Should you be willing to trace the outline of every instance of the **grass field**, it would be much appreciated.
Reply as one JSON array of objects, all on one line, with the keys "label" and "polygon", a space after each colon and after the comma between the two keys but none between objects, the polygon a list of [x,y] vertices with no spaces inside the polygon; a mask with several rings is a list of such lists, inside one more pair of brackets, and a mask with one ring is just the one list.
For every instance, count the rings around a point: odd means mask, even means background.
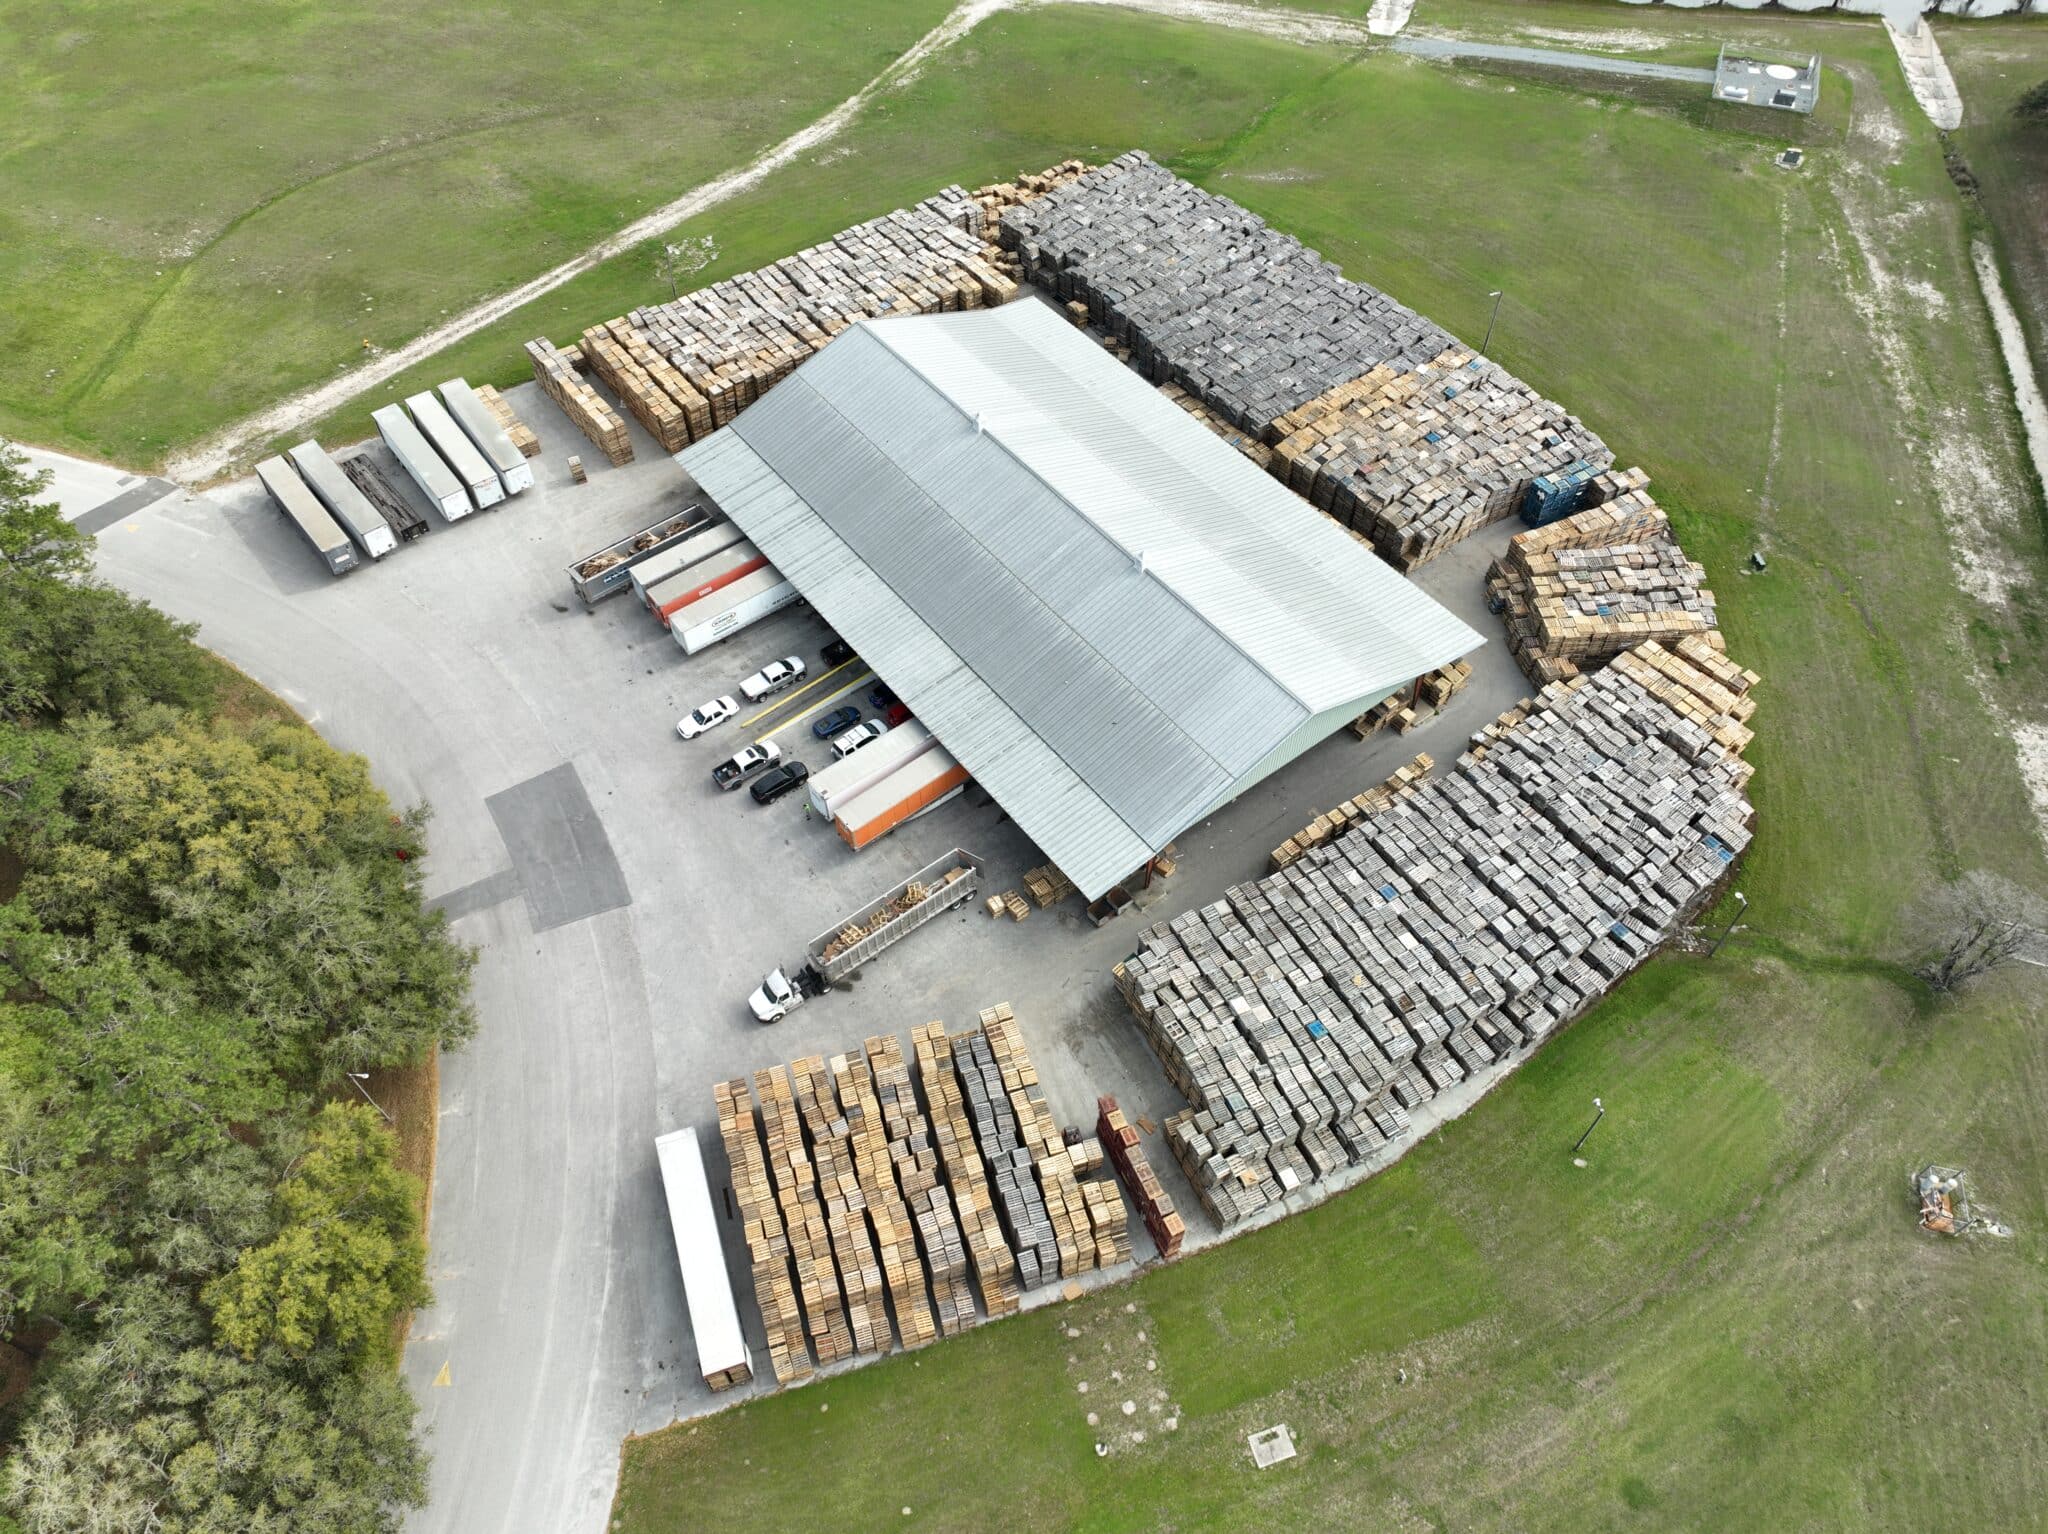
[{"label": "grass field", "polygon": [[[1755,792],[1764,831],[1741,876],[1754,924],[1714,961],[1664,959],[1391,1173],[1311,1213],[1109,1292],[628,1445],[615,1526],[629,1534],[718,1526],[809,1527],[823,1502],[843,1527],[1045,1528],[1498,1527],[2023,1527],[2037,1524],[2048,1448],[2035,1382],[2048,1351],[2040,981],[2030,972],[1936,1006],[1901,969],[1900,911],[1931,881],[1979,865],[2042,883],[2042,847],[1996,709],[2040,711],[2039,615],[2024,581],[1994,608],[1959,593],[1958,548],[2037,580],[2047,560],[2031,519],[1965,523],[1955,479],[2024,498],[1988,330],[1967,271],[1966,212],[1874,26],[1820,22],[1810,32],[1856,107],[1800,177],[1772,171],[1755,125],[1375,54],[1306,70],[1295,50],[1114,15],[1006,17],[848,141],[866,198],[834,201],[835,166],[800,168],[702,224],[747,261],[774,253],[777,206],[834,224],[945,178],[1086,151],[1133,107],[1123,59],[1174,89],[1142,99],[1153,120],[1109,144],[1144,143],[1456,329],[1477,331],[1490,287],[1508,290],[1494,349],[1647,466],[1722,598],[1732,647],[1767,677]],[[1913,1230],[1905,1173],[1933,1156],[1967,1164],[2020,1235],[2011,1245],[1937,1247]],[[1141,1449],[1098,1461],[1084,1412],[1137,1390],[1107,1382],[1108,1367],[1167,1396]],[[591,274],[561,331],[634,302],[624,275]],[[1242,1434],[1284,1419],[1303,1458],[1254,1473]],[[1610,1107],[1583,1172],[1564,1155],[1597,1093]],[[1557,4],[1541,10],[1546,27],[1613,26],[1615,11]],[[1080,126],[1063,139],[1038,105],[1061,79]],[[1683,36],[1697,18],[1631,10],[1625,25]],[[923,178],[870,174],[921,142]],[[1738,573],[1759,546],[1770,570]]]},{"label": "grass field", "polygon": [[364,357],[363,341],[387,348],[563,259],[697,182],[743,161],[857,90],[947,11],[946,0],[844,0],[827,8],[780,0],[717,7],[662,0],[516,6],[492,0],[457,12],[370,0],[335,7],[180,0],[147,9],[0,1],[0,374],[0,434],[139,464]]},{"label": "grass field", "polygon": [[1982,26],[1944,25],[1940,41],[1965,102],[1965,122],[1954,136],[1976,180],[1984,213],[1996,230],[2008,287],[2027,333],[2037,375],[2048,378],[2048,121],[2022,125],[2010,113],[2021,92],[2048,79],[2048,28],[2020,23]]}]

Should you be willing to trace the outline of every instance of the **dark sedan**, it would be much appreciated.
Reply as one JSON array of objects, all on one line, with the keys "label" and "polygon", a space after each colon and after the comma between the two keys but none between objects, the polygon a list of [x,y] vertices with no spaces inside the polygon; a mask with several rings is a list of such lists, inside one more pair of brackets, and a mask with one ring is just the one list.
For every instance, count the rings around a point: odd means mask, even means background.
[{"label": "dark sedan", "polygon": [[788,762],[761,774],[751,785],[750,792],[758,804],[767,805],[803,784],[810,775],[808,766],[801,762]]},{"label": "dark sedan", "polygon": [[827,713],[815,721],[812,727],[814,737],[820,740],[828,740],[857,724],[861,718],[860,709],[852,706],[842,706]]},{"label": "dark sedan", "polygon": [[835,637],[824,646],[821,652],[821,658],[827,667],[836,667],[854,659],[856,652],[843,640]]}]

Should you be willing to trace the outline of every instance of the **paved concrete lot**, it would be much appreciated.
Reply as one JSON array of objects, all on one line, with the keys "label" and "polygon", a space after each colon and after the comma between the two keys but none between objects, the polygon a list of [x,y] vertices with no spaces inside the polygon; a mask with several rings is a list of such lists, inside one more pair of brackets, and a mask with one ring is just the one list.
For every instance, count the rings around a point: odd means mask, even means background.
[{"label": "paved concrete lot", "polygon": [[[394,799],[433,804],[427,887],[482,956],[476,976],[479,1039],[445,1063],[431,1263],[437,1303],[417,1318],[406,1361],[434,1455],[433,1503],[413,1527],[440,1532],[601,1530],[622,1438],[713,1404],[697,1377],[651,1147],[656,1133],[694,1123],[723,1179],[710,1087],[717,1080],[939,1018],[958,1028],[999,1000],[1014,1005],[1061,1121],[1090,1124],[1099,1091],[1156,1120],[1180,1105],[1113,991],[1109,971],[1147,925],[1264,871],[1269,850],[1322,809],[1379,781],[1420,749],[1448,764],[1468,734],[1528,690],[1499,642],[1474,655],[1475,679],[1446,716],[1405,737],[1335,738],[1181,838],[1181,872],[1140,897],[1140,910],[1095,930],[1075,900],[1017,923],[987,919],[978,902],[934,922],[774,1028],[755,1023],[743,998],[769,967],[799,961],[806,941],[952,845],[985,859],[984,895],[1015,886],[1037,850],[975,789],[855,855],[792,794],[768,808],[712,787],[711,765],[767,732],[816,769],[830,758],[808,721],[844,701],[867,705],[858,663],[687,744],[673,735],[675,719],[776,655],[801,654],[818,678],[825,627],[804,608],[790,610],[691,658],[627,594],[585,611],[562,574],[569,561],[684,504],[691,486],[635,426],[638,462],[611,469],[531,385],[508,395],[545,444],[533,492],[429,536],[336,581],[251,483],[158,503],[103,529],[99,564],[106,577],[201,625],[201,639],[287,699],[339,746],[363,752]],[[1500,527],[1423,570],[1420,584],[1489,636],[1480,575],[1509,532]],[[1212,1238],[1157,1138],[1150,1149],[1191,1217],[1191,1241]],[[760,1335],[734,1229],[726,1248],[751,1337]],[[572,487],[563,461],[576,452],[590,469],[590,484]]]}]

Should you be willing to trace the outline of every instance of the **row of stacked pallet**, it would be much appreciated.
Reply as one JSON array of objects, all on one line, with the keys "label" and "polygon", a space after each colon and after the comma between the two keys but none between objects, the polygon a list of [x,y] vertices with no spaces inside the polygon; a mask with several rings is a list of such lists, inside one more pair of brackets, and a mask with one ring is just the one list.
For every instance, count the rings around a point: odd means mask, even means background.
[{"label": "row of stacked pallet", "polygon": [[894,1035],[871,1036],[858,1053],[801,1059],[754,1075],[718,1084],[714,1095],[752,1280],[778,1385],[806,1379],[817,1365],[924,1344],[1018,1309],[1024,1290],[1127,1260],[1131,1254],[1126,1207],[1114,1179],[1090,1176],[1104,1167],[1102,1148],[1091,1138],[1071,1144],[1053,1119],[1020,1029],[1007,1006],[984,1012],[979,1026],[952,1036],[937,1022],[914,1032],[915,1078]]},{"label": "row of stacked pallet", "polygon": [[1515,536],[1505,557],[1491,565],[1486,579],[1490,603],[1503,617],[1512,653],[1531,680],[1540,684],[1573,677],[1651,639],[1670,646],[1692,636],[1718,648],[1717,607],[1701,566],[1687,558],[1670,528],[1668,517],[1646,491],[1647,477],[1640,468],[1597,475],[1587,489],[1589,508]]},{"label": "row of stacked pallet", "polygon": [[1272,448],[1268,466],[1404,569],[1431,557],[1484,522],[1510,513],[1532,480],[1586,461],[1605,468],[1612,456],[1584,425],[1494,364],[1475,359],[1442,329],[1367,284],[1347,281],[1330,262],[1230,200],[1195,188],[1136,150],[1001,213],[1001,244],[1017,256],[1027,279],[1087,313],[1154,381],[1192,395],[1211,414]]},{"label": "row of stacked pallet", "polygon": [[1749,768],[1730,743],[1748,739],[1723,706],[1742,704],[1755,677],[1703,644],[1683,658],[1652,643],[1600,673],[1552,686],[1478,735],[1455,769],[1268,876],[1143,934],[1137,953],[1117,967],[1118,982],[1155,1052],[1191,1105],[1167,1122],[1168,1143],[1213,1218],[1230,1225],[1412,1136],[1414,1115],[1451,1086],[1534,1047],[1667,940],[1719,882],[1750,837]]}]

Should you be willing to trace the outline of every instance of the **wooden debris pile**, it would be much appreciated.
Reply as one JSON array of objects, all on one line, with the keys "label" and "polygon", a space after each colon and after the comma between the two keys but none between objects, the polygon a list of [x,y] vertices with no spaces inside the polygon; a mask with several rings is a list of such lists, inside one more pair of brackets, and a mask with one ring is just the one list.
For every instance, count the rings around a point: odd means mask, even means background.
[{"label": "wooden debris pile", "polygon": [[603,397],[580,374],[581,349],[560,350],[543,337],[525,343],[537,382],[569,419],[616,466],[633,460],[634,452],[625,424]]},{"label": "wooden debris pile", "polygon": [[[850,924],[839,932],[826,946],[821,957],[826,960],[836,958],[896,919],[906,914],[932,895],[937,887],[911,881],[902,893],[861,921]],[[966,870],[959,870],[944,881],[949,884]]]},{"label": "wooden debris pile", "polygon": [[1378,553],[1397,568],[1410,571],[1477,529],[1515,514],[1532,480],[1586,462],[1603,469],[1613,462],[1611,452],[1579,420],[1495,364],[1453,346],[1416,368],[1382,364],[1277,418],[1269,428],[1272,473],[1340,523],[1367,538]]},{"label": "wooden debris pile", "polygon": [[855,1355],[888,1352],[893,1340],[886,1305],[881,1265],[867,1228],[865,1195],[853,1158],[850,1127],[839,1112],[832,1083],[821,1057],[813,1056],[792,1063],[790,1070],[794,1098],[810,1142],[827,1219],[828,1234],[838,1272]]},{"label": "wooden debris pile", "polygon": [[872,1076],[865,1055],[834,1055],[828,1063],[840,1107],[850,1137],[855,1170],[874,1236],[884,1284],[889,1294],[901,1343],[907,1350],[922,1347],[937,1336],[913,1222],[897,1188],[890,1153],[888,1131],[874,1093]]},{"label": "wooden debris pile", "polygon": [[641,552],[673,538],[700,522],[699,514],[693,511],[657,527],[645,530],[633,538],[624,550],[606,550],[583,561],[574,568],[578,576],[588,579],[629,560]]},{"label": "wooden debris pile", "polygon": [[942,1023],[933,1022],[913,1030],[912,1039],[918,1080],[922,1089],[947,1186],[951,1192],[966,1251],[988,1314],[993,1318],[1018,1310],[1021,1297],[1016,1264],[993,1203],[988,1180],[954,1069],[952,1046]]},{"label": "wooden debris pile", "polygon": [[890,1034],[867,1038],[864,1049],[888,1135],[888,1149],[898,1189],[911,1212],[931,1289],[939,1331],[949,1336],[977,1324],[980,1319],[967,1273],[967,1251],[950,1194],[942,1183],[939,1156],[896,1037]]},{"label": "wooden debris pile", "polygon": [[1054,865],[1049,863],[1026,871],[1022,877],[1022,881],[1031,898],[1040,909],[1048,909],[1076,891],[1076,885]]},{"label": "wooden debris pile", "polygon": [[1517,662],[1537,685],[1574,676],[1652,639],[1669,645],[1693,636],[1719,648],[1715,601],[1701,566],[1687,559],[1672,533],[1666,515],[1643,488],[1647,478],[1640,469],[1597,477],[1591,490],[1600,503],[1514,537],[1506,556],[1491,565],[1487,578],[1488,602],[1501,613]]},{"label": "wooden debris pile", "polygon": [[740,1079],[717,1084],[714,1090],[721,1136],[725,1146],[771,1362],[778,1385],[810,1378],[813,1368],[805,1340],[803,1318],[791,1280],[790,1246],[774,1189],[768,1175],[746,1080]]},{"label": "wooden debris pile", "polygon": [[1338,836],[1356,822],[1386,809],[1419,788],[1435,764],[1427,753],[1420,753],[1376,787],[1364,791],[1316,818],[1272,851],[1270,866],[1275,871],[1285,868],[1309,850]]},{"label": "wooden debris pile", "polygon": [[1138,1206],[1140,1215],[1162,1258],[1171,1259],[1179,1254],[1185,1235],[1185,1225],[1143,1149],[1137,1127],[1131,1124],[1111,1094],[1098,1098],[1097,1137],[1120,1178]]},{"label": "wooden debris pile", "polygon": [[854,1343],[841,1295],[826,1211],[819,1198],[815,1173],[804,1141],[802,1123],[783,1066],[757,1071],[753,1079],[765,1139],[768,1167],[776,1189],[798,1279],[798,1291],[813,1352],[820,1366],[853,1355]]},{"label": "wooden debris pile", "polygon": [[1145,933],[1137,953],[1115,969],[1119,984],[1165,1069],[1191,1105],[1166,1123],[1169,1145],[1211,1214],[1224,1225],[1252,1216],[1345,1167],[1377,1158],[1411,1138],[1414,1115],[1449,1087],[1531,1050],[1657,949],[1720,882],[1751,836],[1747,765],[1734,747],[1752,678],[1705,645],[1689,657],[1643,645],[1632,662],[1550,687],[1477,736],[1454,770],[1274,873]]},{"label": "wooden debris pile", "polygon": [[539,457],[543,448],[536,433],[518,418],[511,406],[493,385],[476,385],[474,392],[525,458]]}]

